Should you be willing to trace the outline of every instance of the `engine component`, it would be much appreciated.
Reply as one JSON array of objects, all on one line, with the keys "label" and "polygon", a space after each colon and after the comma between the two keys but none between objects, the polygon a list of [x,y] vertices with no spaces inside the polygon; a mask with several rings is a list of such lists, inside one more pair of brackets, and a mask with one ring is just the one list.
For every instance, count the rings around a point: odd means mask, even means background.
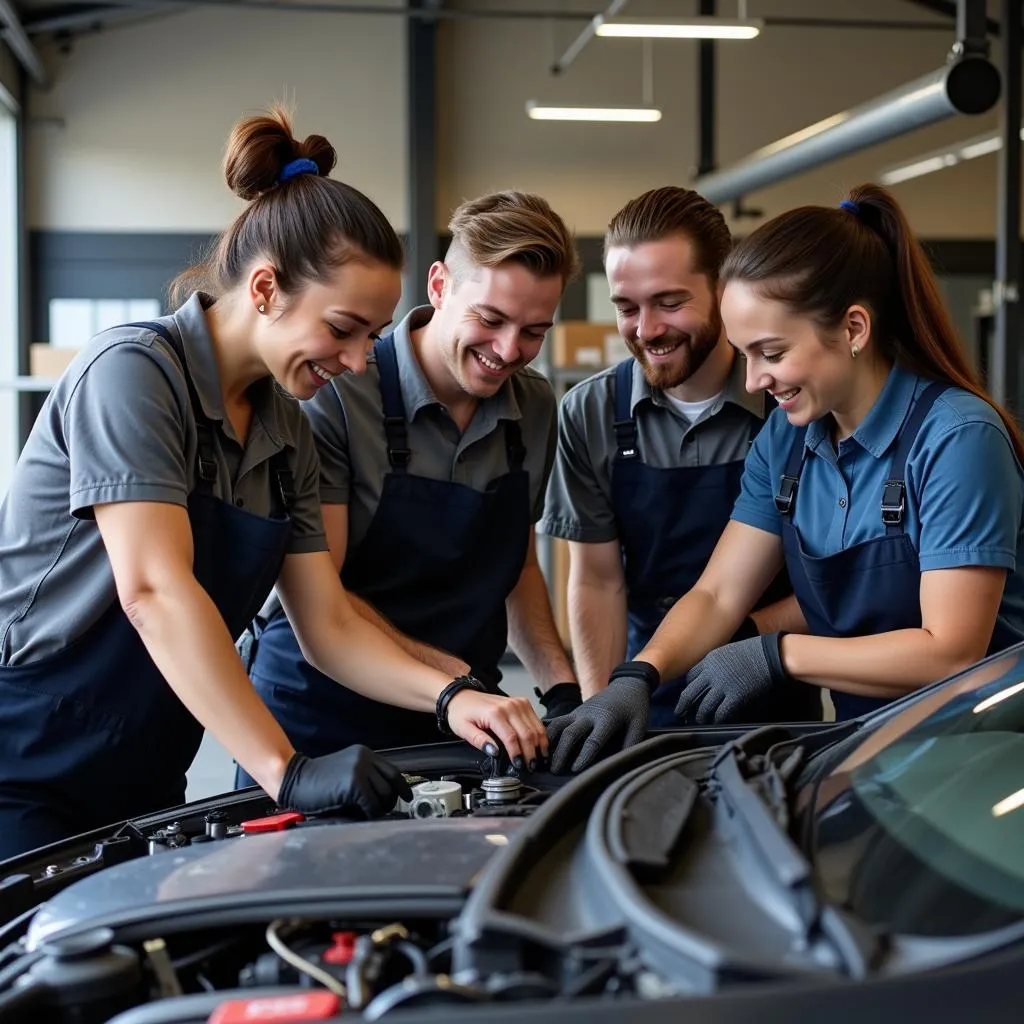
[{"label": "engine component", "polygon": [[43,955],[26,973],[24,984],[42,986],[46,991],[45,1001],[48,1005],[73,1012],[73,1019],[80,1024],[101,1024],[115,1014],[136,1004],[142,995],[142,972],[138,955],[127,947],[113,944],[114,932],[105,927],[45,943],[42,948]]},{"label": "engine component", "polygon": [[427,781],[413,787],[413,797],[409,804],[409,815],[414,818],[447,817],[461,809],[462,799],[462,789],[458,782],[451,781]]},{"label": "engine component", "polygon": [[151,834],[148,842],[150,855],[170,849],[175,849],[189,845],[190,840],[183,830],[180,822],[175,821],[156,831]]},{"label": "engine component", "polygon": [[204,818],[205,830],[205,834],[212,839],[222,839],[226,837],[228,833],[229,818],[226,812],[221,810],[214,810],[207,813]]},{"label": "engine component", "polygon": [[345,986],[331,974],[298,953],[287,945],[281,933],[289,923],[279,918],[268,925],[265,936],[268,945],[279,957],[303,974],[307,975],[333,993],[345,1000],[346,994]]},{"label": "engine component", "polygon": [[493,804],[505,804],[517,802],[521,794],[522,785],[518,777],[510,775],[486,778],[482,780],[481,786],[487,802]]},{"label": "engine component", "polygon": [[392,1011],[413,1006],[425,1006],[475,1003],[488,999],[487,993],[476,988],[457,984],[447,975],[429,976],[412,976],[378,994],[363,1010],[363,1020],[373,1021],[379,1019]]}]

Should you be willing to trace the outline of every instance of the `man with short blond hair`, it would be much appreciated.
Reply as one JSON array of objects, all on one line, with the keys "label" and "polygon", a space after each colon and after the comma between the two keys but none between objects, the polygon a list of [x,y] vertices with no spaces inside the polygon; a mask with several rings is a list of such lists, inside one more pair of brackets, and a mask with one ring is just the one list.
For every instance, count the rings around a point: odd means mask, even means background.
[{"label": "man with short blond hair", "polygon": [[[527,366],[539,353],[568,281],[578,272],[578,255],[566,224],[540,196],[500,191],[460,205],[450,221],[451,241],[444,260],[431,265],[427,282],[428,305],[417,307],[388,336],[378,340],[364,376],[338,376],[305,405],[316,435],[322,470],[321,499],[331,553],[357,609],[416,657],[458,676],[469,671],[496,688],[501,676],[498,664],[508,642],[540,686],[549,715],[567,712],[579,704],[579,688],[554,624],[545,583],[537,561],[533,526],[541,513],[556,444],[556,401],[548,380]],[[356,742],[379,748],[441,740],[434,717],[371,701],[321,675],[304,661],[284,614],[276,614],[261,634],[250,676],[297,748],[312,756]]]}]

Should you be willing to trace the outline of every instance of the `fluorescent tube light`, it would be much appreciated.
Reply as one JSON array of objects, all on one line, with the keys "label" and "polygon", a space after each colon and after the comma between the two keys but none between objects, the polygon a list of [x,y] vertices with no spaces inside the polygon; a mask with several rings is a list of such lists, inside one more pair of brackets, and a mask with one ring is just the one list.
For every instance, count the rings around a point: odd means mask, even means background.
[{"label": "fluorescent tube light", "polygon": [[540,104],[535,101],[527,101],[526,110],[531,119],[542,120],[609,122],[658,122],[663,114],[659,108],[631,106],[593,107],[571,106],[550,106]]},{"label": "fluorescent tube light", "polygon": [[701,17],[686,19],[674,19],[608,18],[598,14],[594,20],[596,35],[604,37],[631,38],[691,39],[742,40],[752,39],[758,36],[764,24],[760,19]]},{"label": "fluorescent tube light", "polygon": [[[882,184],[887,186],[899,183],[973,159],[999,151],[1002,147],[1002,135],[994,132],[978,136],[891,167],[881,172],[879,179]],[[1020,138],[1024,141],[1024,128]]]}]

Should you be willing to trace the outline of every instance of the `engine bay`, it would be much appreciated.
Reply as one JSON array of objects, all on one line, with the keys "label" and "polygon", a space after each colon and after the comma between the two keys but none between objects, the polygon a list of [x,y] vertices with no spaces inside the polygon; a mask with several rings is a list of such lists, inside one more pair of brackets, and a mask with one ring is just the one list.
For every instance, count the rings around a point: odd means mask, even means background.
[{"label": "engine bay", "polygon": [[381,819],[312,818],[279,809],[259,790],[249,790],[127,823],[107,836],[90,836],[48,851],[0,883],[0,900],[10,905],[29,888],[49,895],[36,910],[23,913],[3,930],[0,957],[0,1021],[29,1020],[55,1024],[318,1019],[359,1011],[368,1021],[405,1007],[550,997],[557,989],[539,976],[492,977],[483,982],[453,981],[451,924],[488,859],[507,845],[521,823],[568,780],[542,774],[520,777],[506,759],[486,758],[453,744],[418,750],[416,772],[401,766],[414,794]]}]

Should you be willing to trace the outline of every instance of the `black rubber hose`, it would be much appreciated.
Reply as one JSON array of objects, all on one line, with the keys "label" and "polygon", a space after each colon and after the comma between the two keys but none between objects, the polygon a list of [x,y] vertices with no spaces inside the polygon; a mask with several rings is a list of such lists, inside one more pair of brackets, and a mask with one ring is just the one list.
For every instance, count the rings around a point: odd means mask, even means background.
[{"label": "black rubber hose", "polygon": [[26,1015],[26,1010],[39,1004],[45,1000],[47,993],[45,985],[31,983],[0,994],[0,1021],[13,1021],[21,1022],[31,1018]]}]

